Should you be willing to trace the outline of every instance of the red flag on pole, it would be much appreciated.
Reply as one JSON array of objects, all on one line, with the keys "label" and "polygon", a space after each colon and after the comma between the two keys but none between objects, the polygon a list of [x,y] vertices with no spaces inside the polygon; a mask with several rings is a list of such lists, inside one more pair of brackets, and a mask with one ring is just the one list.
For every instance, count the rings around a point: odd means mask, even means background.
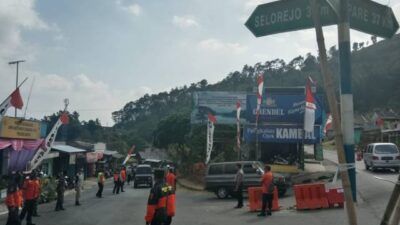
[{"label": "red flag on pole", "polygon": [[216,118],[213,114],[209,113],[208,112],[208,117],[209,121],[210,121],[215,124],[217,122]]},{"label": "red flag on pole", "polygon": [[306,85],[306,93],[305,106],[304,125],[304,130],[307,132],[312,132],[314,131],[315,117],[315,112],[316,108],[315,101],[313,94],[311,90],[311,80],[309,79]]},{"label": "red flag on pole", "polygon": [[21,96],[20,93],[19,88],[18,88],[11,94],[11,98],[10,101],[11,105],[15,107],[15,108],[22,109],[23,105],[23,101]]}]

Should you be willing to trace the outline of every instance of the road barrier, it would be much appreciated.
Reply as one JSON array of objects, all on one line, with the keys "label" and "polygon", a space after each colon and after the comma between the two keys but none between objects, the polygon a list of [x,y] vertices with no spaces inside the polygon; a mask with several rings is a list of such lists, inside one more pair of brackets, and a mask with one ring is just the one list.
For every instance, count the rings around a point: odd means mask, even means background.
[{"label": "road barrier", "polygon": [[336,205],[341,208],[345,207],[344,206],[344,201],[345,201],[344,197],[344,193],[343,188],[334,188],[326,191],[327,195],[327,197],[329,205],[330,208],[334,208]]},{"label": "road barrier", "polygon": [[311,184],[294,185],[294,190],[296,202],[296,206],[297,210],[310,209],[330,208],[329,207],[329,205],[326,191],[325,190],[325,185],[322,183],[315,183]]},{"label": "road barrier", "polygon": [[[260,211],[262,206],[262,187],[249,187],[248,190],[248,200],[249,204],[248,205],[251,212]],[[276,187],[275,186],[274,193],[272,208],[273,211],[277,211],[280,209],[279,204],[278,191]]]}]

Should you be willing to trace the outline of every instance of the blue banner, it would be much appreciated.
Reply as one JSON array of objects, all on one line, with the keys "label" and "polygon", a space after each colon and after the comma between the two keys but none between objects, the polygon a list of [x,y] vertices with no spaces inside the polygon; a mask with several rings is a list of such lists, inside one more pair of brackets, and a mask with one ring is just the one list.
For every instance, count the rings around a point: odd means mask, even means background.
[{"label": "blue banner", "polygon": [[[304,134],[303,126],[299,125],[266,125],[258,127],[258,138],[259,142],[287,143],[301,143],[310,144],[319,143],[321,140],[321,126],[314,126],[314,132],[305,132]],[[244,131],[244,138],[246,142],[256,142],[256,129],[254,125],[251,126],[245,126]]]},{"label": "blue banner", "polygon": [[[300,94],[268,94],[263,97],[260,110],[259,121],[261,123],[266,122],[270,123],[271,122],[301,124],[303,124],[304,118],[305,96]],[[247,121],[251,123],[255,123],[256,117],[257,99],[256,95],[247,95]],[[318,96],[315,96],[317,109],[315,113],[315,124],[322,124],[323,105],[322,102]]]}]

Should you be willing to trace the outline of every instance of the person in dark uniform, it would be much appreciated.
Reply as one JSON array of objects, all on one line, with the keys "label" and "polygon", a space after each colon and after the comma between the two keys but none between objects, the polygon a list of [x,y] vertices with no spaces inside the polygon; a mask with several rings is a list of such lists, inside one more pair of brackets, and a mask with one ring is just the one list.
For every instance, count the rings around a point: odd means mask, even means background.
[{"label": "person in dark uniform", "polygon": [[55,211],[64,210],[66,209],[63,206],[64,199],[64,195],[66,184],[65,179],[63,173],[61,173],[59,174],[59,178],[58,180],[56,189],[57,195],[57,199]]},{"label": "person in dark uniform", "polygon": [[164,225],[167,221],[167,201],[169,190],[168,186],[166,185],[165,178],[165,171],[160,169],[156,169],[154,173],[155,182],[151,190],[149,195],[146,214],[145,219],[146,225]]},{"label": "person in dark uniform", "polygon": [[235,189],[234,189],[236,193],[237,201],[237,206],[234,208],[242,208],[243,206],[243,180],[244,174],[242,169],[242,165],[239,163],[235,166],[237,166],[237,172],[235,178]]}]

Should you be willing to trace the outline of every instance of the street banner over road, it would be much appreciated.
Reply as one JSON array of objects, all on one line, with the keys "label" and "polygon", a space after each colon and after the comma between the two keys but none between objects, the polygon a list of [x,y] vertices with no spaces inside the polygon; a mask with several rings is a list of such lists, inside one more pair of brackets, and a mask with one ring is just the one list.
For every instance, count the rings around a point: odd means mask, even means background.
[{"label": "street banner over road", "polygon": [[[314,26],[311,13],[311,8],[309,0],[281,0],[257,6],[245,24],[248,29],[257,37],[297,30],[313,28]],[[370,0],[353,0],[349,2],[348,10],[349,8],[350,26],[351,28],[362,32],[386,38],[390,38],[395,34],[399,27],[398,23],[391,8]],[[320,5],[321,25],[326,26],[338,23],[336,13],[331,6],[336,5],[336,0],[320,0]]]}]

